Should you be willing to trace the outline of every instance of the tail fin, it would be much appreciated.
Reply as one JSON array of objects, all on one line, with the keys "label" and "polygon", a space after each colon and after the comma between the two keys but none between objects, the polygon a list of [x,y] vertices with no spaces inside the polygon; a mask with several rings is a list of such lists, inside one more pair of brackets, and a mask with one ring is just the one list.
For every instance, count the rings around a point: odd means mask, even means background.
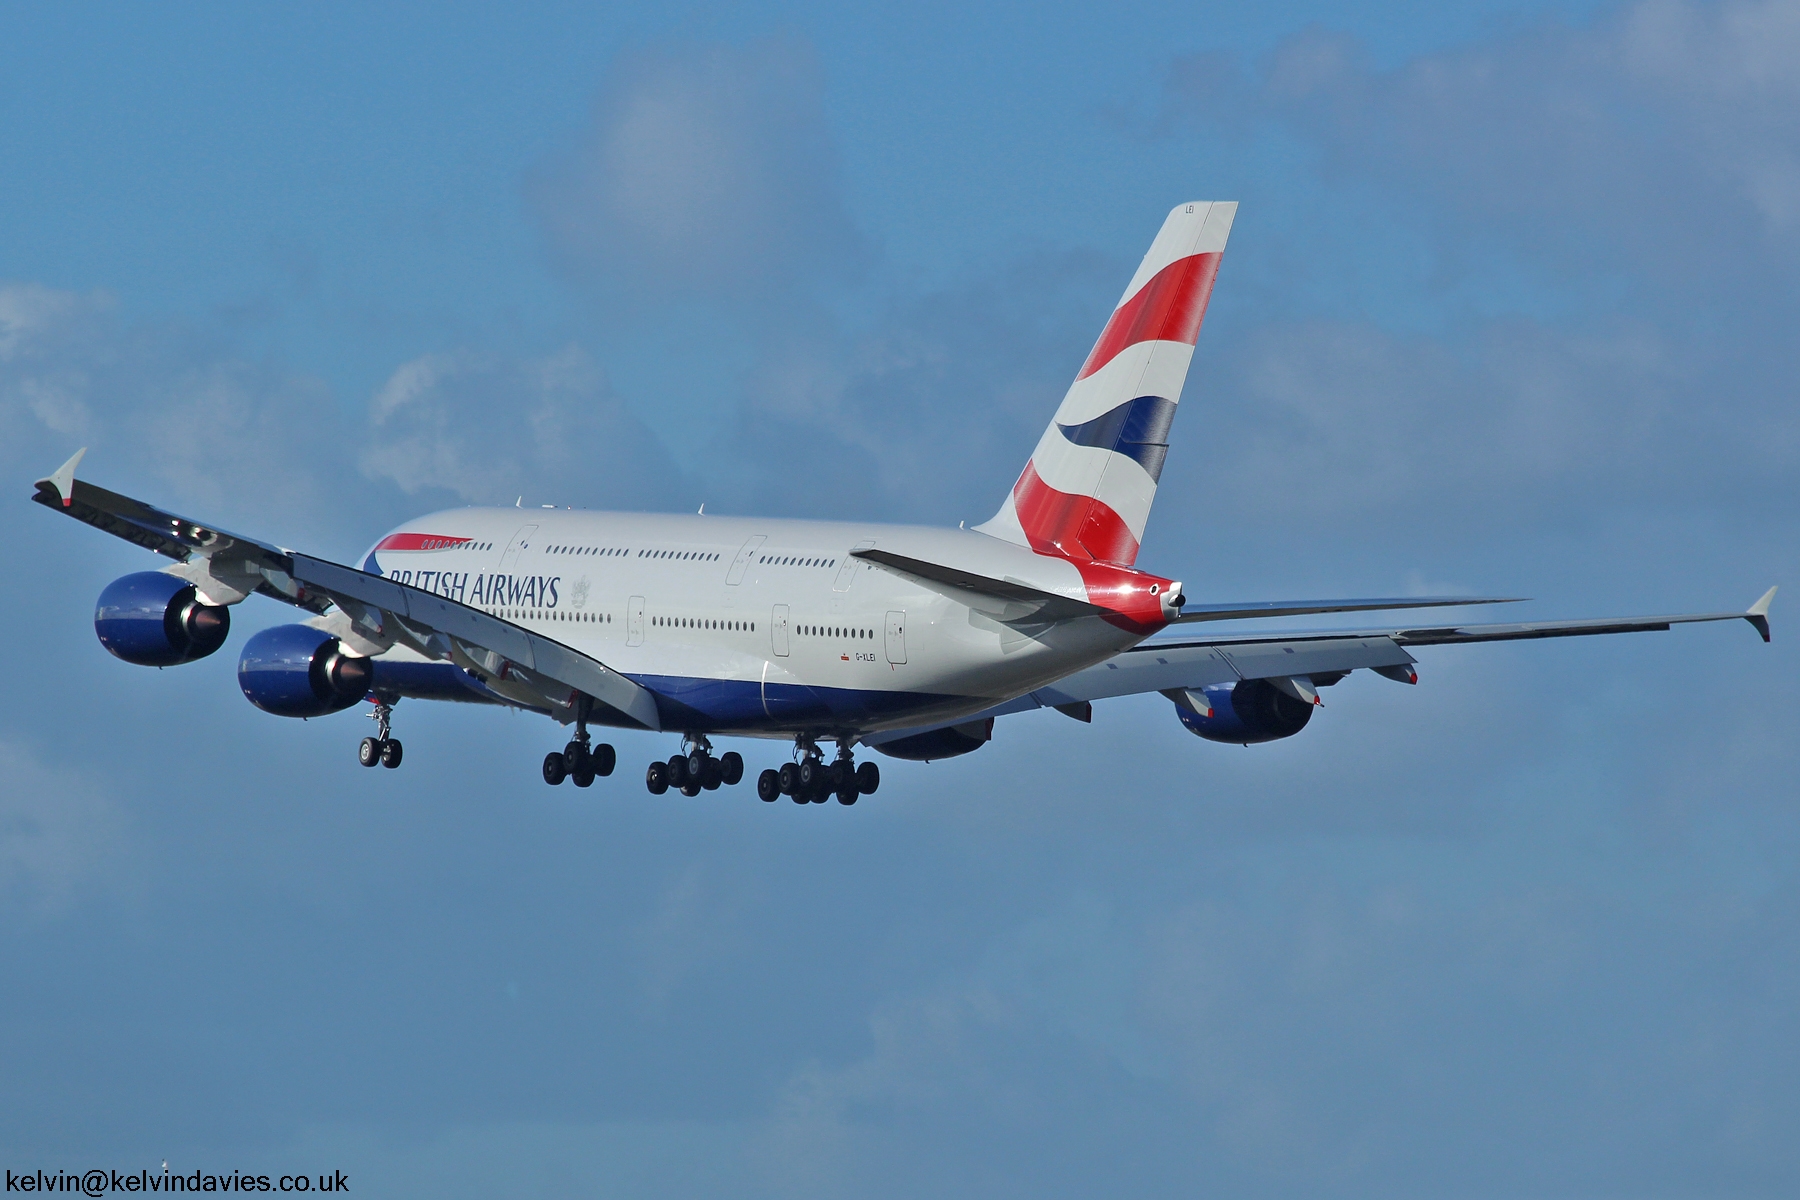
[{"label": "tail fin", "polygon": [[1235,202],[1196,202],[1179,205],[1170,213],[1008,498],[994,517],[976,529],[1047,554],[1128,565],[1135,561],[1168,447],[1168,434],[1237,206]]}]

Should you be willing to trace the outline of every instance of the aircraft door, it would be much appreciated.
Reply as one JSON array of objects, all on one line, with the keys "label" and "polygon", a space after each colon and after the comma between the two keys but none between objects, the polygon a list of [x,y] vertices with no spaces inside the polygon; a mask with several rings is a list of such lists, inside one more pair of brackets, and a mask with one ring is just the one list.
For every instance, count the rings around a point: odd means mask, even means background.
[{"label": "aircraft door", "polygon": [[735,586],[740,584],[748,565],[754,558],[757,551],[767,538],[763,535],[756,535],[747,540],[738,552],[729,569],[726,581],[727,585]]},{"label": "aircraft door", "polygon": [[772,648],[775,656],[786,658],[789,654],[789,609],[787,605],[773,605],[771,624]]},{"label": "aircraft door", "polygon": [[502,571],[510,571],[516,562],[521,552],[528,547],[531,539],[538,528],[534,523],[520,528],[503,552],[499,565]]},{"label": "aircraft door", "polygon": [[887,659],[892,664],[901,665],[907,662],[905,639],[905,629],[906,615],[904,610],[893,610],[886,613],[885,639]]},{"label": "aircraft door", "polygon": [[645,640],[645,599],[641,596],[631,596],[628,601],[627,620],[627,646],[641,646]]}]

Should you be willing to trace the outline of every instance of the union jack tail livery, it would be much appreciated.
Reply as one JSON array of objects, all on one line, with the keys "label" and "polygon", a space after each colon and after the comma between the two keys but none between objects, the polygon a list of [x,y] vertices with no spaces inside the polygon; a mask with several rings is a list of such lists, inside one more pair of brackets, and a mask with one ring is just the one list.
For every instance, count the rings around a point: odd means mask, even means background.
[{"label": "union jack tail livery", "polygon": [[1076,560],[1131,565],[1137,556],[1168,447],[1168,435],[1237,206],[1235,202],[1194,202],[1179,205],[1170,213],[1025,468],[996,516],[976,529],[1043,553]]}]

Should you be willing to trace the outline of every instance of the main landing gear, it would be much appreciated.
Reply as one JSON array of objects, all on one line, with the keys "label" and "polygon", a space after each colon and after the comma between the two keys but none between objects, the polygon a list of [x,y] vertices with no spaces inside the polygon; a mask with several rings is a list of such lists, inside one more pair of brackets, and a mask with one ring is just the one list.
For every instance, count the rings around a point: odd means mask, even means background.
[{"label": "main landing gear", "polygon": [[834,795],[841,805],[853,805],[861,795],[874,794],[880,785],[879,768],[872,762],[864,762],[859,766],[853,760],[850,740],[839,741],[835,762],[826,765],[822,753],[810,737],[796,738],[797,761],[784,764],[779,770],[769,769],[760,774],[757,785],[759,798],[766,802],[772,802],[782,795],[790,796],[796,804],[824,803]]},{"label": "main landing gear", "polygon": [[359,763],[365,767],[374,767],[377,763],[390,769],[396,768],[401,764],[403,752],[402,742],[390,737],[390,723],[393,705],[378,698],[373,711],[367,715],[377,722],[377,736],[362,739],[358,752]]},{"label": "main landing gear", "polygon": [[744,768],[742,757],[734,750],[716,758],[712,756],[710,743],[704,735],[686,735],[682,741],[688,752],[672,757],[667,762],[653,761],[646,770],[646,787],[652,795],[661,795],[673,787],[688,796],[696,796],[703,790],[715,790],[722,785],[731,787],[742,780]]},{"label": "main landing gear", "polygon": [[585,788],[591,786],[596,777],[608,777],[616,767],[616,753],[613,746],[606,743],[592,744],[586,723],[586,712],[584,708],[578,712],[575,735],[561,752],[553,751],[546,755],[542,769],[544,781],[551,786],[559,785],[566,777],[578,787]]}]

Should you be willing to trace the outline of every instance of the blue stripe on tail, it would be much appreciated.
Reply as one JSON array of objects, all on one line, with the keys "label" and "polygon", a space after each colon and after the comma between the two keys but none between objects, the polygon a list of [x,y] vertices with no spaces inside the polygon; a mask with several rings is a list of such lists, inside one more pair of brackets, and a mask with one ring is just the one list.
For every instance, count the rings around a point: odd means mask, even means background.
[{"label": "blue stripe on tail", "polygon": [[1058,428],[1072,444],[1100,448],[1123,454],[1137,461],[1154,480],[1159,480],[1168,449],[1168,435],[1176,410],[1176,402],[1157,396],[1146,395],[1126,402],[1091,420],[1074,425],[1058,424]]}]

